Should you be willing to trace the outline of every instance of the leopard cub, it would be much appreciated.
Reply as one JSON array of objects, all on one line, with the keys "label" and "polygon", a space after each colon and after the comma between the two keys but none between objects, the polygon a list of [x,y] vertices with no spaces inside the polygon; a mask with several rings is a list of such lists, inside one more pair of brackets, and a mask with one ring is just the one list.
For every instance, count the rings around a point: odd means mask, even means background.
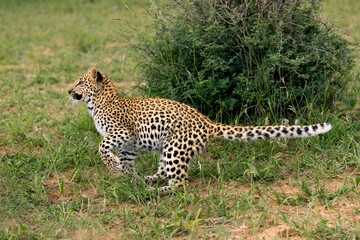
[{"label": "leopard cub", "polygon": [[[160,188],[161,191],[167,191],[177,187],[183,187],[187,180],[190,160],[197,154],[201,153],[210,141],[217,138],[222,138],[239,141],[248,141],[260,139],[309,137],[324,133],[331,129],[331,125],[327,123],[316,124],[307,126],[232,126],[214,122],[190,106],[169,99],[153,98],[135,98],[131,99],[120,97],[115,86],[108,77],[101,73],[95,68],[91,68],[77,80],[68,92],[75,103],[81,101],[86,103],[89,111],[94,121],[97,130],[103,137],[99,147],[99,152],[104,163],[109,169],[119,172],[127,173],[131,171],[138,154],[145,151],[160,151],[160,156],[157,174],[145,177],[146,181],[154,183],[160,180],[168,180],[168,185]],[[116,148],[118,154],[114,154]]]}]

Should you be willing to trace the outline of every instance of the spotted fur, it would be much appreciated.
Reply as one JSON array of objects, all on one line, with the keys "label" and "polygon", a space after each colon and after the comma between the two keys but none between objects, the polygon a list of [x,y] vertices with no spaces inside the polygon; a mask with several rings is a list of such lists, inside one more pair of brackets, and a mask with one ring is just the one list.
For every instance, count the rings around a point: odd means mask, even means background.
[{"label": "spotted fur", "polygon": [[[324,123],[307,126],[236,126],[226,125],[214,122],[190,106],[169,99],[151,98],[137,98],[131,99],[120,97],[114,84],[104,75],[95,68],[91,68],[77,80],[72,88],[68,91],[74,102],[84,101],[94,121],[97,130],[103,137],[99,147],[99,152],[104,163],[109,169],[119,172],[127,173],[131,171],[136,157],[140,152],[156,150],[160,152],[160,159],[157,173],[144,179],[152,184],[160,180],[167,180],[169,184],[160,189],[166,191],[176,187],[182,187],[187,182],[190,159],[196,154],[200,154],[210,141],[217,138],[223,138],[231,140],[247,141],[262,139],[308,137],[328,132],[331,128],[331,124]],[[118,149],[119,155],[114,154],[114,149]]]}]

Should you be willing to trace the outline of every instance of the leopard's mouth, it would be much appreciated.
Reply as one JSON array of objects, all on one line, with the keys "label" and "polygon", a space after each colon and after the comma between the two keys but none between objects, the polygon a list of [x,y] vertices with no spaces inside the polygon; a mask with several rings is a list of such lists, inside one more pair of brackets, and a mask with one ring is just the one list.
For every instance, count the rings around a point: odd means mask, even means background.
[{"label": "leopard's mouth", "polygon": [[68,92],[73,100],[81,101],[79,100],[81,100],[83,96],[80,94],[78,94],[70,91]]},{"label": "leopard's mouth", "polygon": [[82,95],[78,94],[74,93],[76,94],[72,94],[72,97],[76,100],[81,100],[82,99]]}]

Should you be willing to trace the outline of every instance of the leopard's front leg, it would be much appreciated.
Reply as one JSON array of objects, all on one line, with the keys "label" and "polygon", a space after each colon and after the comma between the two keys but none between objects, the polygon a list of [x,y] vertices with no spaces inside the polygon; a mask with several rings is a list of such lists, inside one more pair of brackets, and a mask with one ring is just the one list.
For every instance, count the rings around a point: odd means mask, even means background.
[{"label": "leopard's front leg", "polygon": [[129,159],[120,158],[114,155],[113,151],[115,148],[122,149],[129,140],[130,138],[128,133],[124,130],[115,131],[107,136],[103,139],[99,146],[99,152],[102,160],[107,167],[111,170],[117,172],[125,173],[126,174],[132,172],[133,170],[132,166],[134,165],[134,161]]}]

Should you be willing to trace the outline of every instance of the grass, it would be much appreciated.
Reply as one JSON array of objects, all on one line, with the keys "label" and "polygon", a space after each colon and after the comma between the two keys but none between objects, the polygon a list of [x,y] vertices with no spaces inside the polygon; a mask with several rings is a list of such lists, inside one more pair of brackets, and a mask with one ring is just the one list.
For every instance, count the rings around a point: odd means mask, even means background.
[{"label": "grass", "polygon": [[[0,1],[0,69],[1,109],[0,132],[0,239],[47,239],[51,238],[80,239],[127,239],[212,238],[277,239],[289,237],[327,239],[360,239],[360,197],[359,104],[353,109],[320,115],[303,123],[326,120],[333,124],[333,130],[326,135],[309,139],[267,142],[240,143],[221,141],[212,143],[205,154],[196,158],[193,162],[190,171],[190,185],[186,192],[178,192],[168,196],[160,196],[149,193],[142,179],[111,175],[104,167],[96,151],[100,139],[84,106],[73,106],[69,102],[66,90],[68,85],[91,65],[95,65],[117,82],[124,95],[137,95],[130,87],[138,76],[136,66],[139,61],[127,45],[126,35],[132,37],[133,26],[146,32],[151,19],[145,10],[151,6],[145,1],[53,1],[38,2],[32,1]],[[340,32],[348,32],[351,40],[358,41],[360,34],[357,1],[345,1],[325,0],[324,16],[334,21]],[[148,154],[138,159],[137,168],[144,174],[156,171],[156,154]],[[359,62],[352,75],[354,79],[352,91],[359,93]]]}]

